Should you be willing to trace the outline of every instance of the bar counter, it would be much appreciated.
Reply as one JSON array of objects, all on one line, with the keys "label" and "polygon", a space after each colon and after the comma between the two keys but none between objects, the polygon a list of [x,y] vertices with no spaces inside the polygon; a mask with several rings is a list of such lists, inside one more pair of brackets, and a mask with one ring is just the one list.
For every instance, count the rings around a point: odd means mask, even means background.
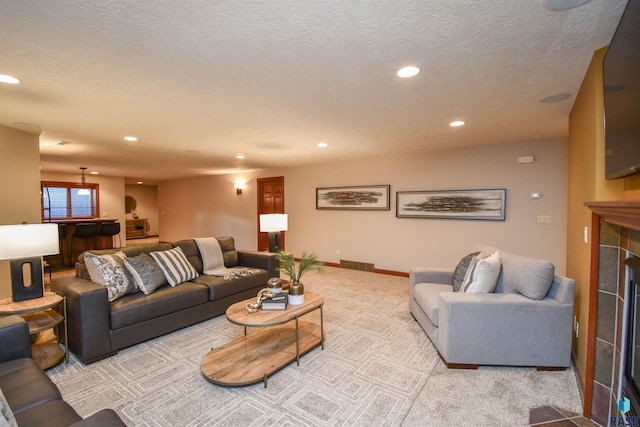
[{"label": "bar counter", "polygon": [[96,247],[91,247],[91,239],[76,238],[75,247],[73,254],[71,252],[72,237],[75,230],[76,225],[80,223],[90,223],[117,222],[117,219],[107,218],[97,218],[93,219],[65,219],[46,221],[42,223],[47,223],[64,224],[66,229],[66,236],[60,238],[60,254],[46,257],[47,262],[53,267],[59,267],[63,265],[74,266],[78,255],[84,251],[90,249],[108,249],[113,248],[113,240],[111,236],[95,236]]}]

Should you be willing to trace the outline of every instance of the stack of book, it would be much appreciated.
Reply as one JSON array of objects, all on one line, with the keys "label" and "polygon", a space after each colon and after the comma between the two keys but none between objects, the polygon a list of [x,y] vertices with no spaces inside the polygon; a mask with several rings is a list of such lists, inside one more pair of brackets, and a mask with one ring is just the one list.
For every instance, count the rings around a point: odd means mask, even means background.
[{"label": "stack of book", "polygon": [[285,310],[287,305],[287,294],[280,293],[273,296],[275,297],[268,298],[262,301],[262,310]]}]

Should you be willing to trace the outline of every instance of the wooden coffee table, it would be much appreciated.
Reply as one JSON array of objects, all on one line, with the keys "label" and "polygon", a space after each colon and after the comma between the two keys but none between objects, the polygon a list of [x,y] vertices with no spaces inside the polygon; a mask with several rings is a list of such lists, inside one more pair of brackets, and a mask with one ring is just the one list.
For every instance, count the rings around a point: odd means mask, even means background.
[{"label": "wooden coffee table", "polygon": [[[201,364],[201,372],[208,381],[221,386],[241,386],[253,384],[263,381],[266,389],[267,378],[295,360],[299,366],[300,357],[320,345],[324,349],[323,306],[324,300],[321,295],[306,291],[304,305],[287,305],[286,310],[259,310],[255,313],[249,313],[244,309],[247,303],[256,302],[254,298],[234,304],[227,309],[226,314],[228,321],[245,327],[245,334],[229,343],[211,350],[203,358]],[[320,325],[298,318],[317,309],[320,310]],[[259,328],[247,334],[247,327]]]}]

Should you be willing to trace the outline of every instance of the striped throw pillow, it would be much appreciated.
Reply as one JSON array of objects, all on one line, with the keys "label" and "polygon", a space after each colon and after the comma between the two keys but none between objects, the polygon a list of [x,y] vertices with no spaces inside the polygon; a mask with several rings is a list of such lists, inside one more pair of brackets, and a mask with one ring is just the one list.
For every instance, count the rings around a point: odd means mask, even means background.
[{"label": "striped throw pillow", "polygon": [[150,255],[156,262],[161,269],[165,276],[169,285],[173,287],[181,283],[192,280],[198,276],[196,269],[191,265],[180,247],[176,247],[170,250],[151,252]]}]

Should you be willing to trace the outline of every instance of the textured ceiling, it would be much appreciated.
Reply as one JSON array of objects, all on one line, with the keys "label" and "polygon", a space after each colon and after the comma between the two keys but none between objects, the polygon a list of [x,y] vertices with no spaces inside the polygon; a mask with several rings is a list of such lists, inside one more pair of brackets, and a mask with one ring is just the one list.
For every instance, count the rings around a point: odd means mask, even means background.
[{"label": "textured ceiling", "polygon": [[[0,0],[0,74],[9,74],[21,79],[21,85],[0,85],[0,124],[41,135],[42,171],[76,172],[81,165],[105,175],[125,176],[129,180],[156,180],[268,167],[283,167],[349,158],[566,136],[570,111],[594,50],[609,44],[627,0],[591,0],[586,5],[565,11],[549,11],[540,0],[451,1],[345,0],[275,0],[269,1],[161,0],[24,1]],[[423,71],[411,80],[395,77],[396,69],[409,64],[418,65]],[[564,93],[573,95],[558,103],[540,103],[541,98]],[[464,128],[450,128],[448,122],[458,119],[466,121]],[[140,141],[131,144],[122,140],[125,135],[136,135]],[[235,153],[246,153],[246,160],[235,160]],[[317,142],[327,142],[328,148],[316,148]]]}]

